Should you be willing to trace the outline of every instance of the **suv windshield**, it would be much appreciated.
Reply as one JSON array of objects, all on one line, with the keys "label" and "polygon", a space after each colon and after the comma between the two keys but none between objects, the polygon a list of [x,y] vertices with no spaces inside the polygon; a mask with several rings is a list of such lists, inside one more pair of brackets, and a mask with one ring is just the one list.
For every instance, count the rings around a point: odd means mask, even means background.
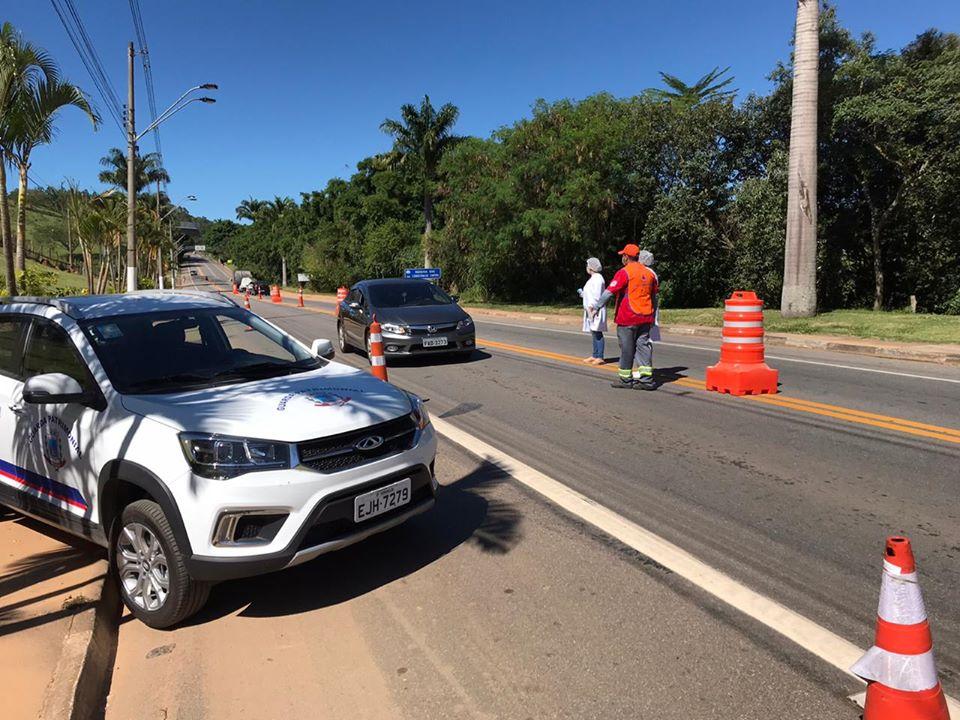
[{"label": "suv windshield", "polygon": [[119,392],[132,394],[163,393],[241,382],[301,372],[320,367],[323,363],[290,337],[242,308],[218,308],[125,315],[92,319],[80,324],[93,346],[111,382]]},{"label": "suv windshield", "polygon": [[433,284],[423,281],[412,281],[403,283],[372,284],[367,287],[368,294],[372,305],[379,308],[395,308],[417,306],[451,305],[454,301],[445,293]]}]

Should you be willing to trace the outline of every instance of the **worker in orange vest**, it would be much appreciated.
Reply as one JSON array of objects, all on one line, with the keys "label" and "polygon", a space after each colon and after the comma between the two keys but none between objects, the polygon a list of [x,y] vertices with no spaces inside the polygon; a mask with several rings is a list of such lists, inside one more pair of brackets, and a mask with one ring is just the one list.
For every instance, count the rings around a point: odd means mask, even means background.
[{"label": "worker in orange vest", "polygon": [[643,264],[639,262],[640,248],[634,244],[626,244],[620,252],[623,264],[596,303],[588,309],[592,313],[602,307],[613,297],[617,298],[615,318],[621,351],[619,367],[619,379],[612,384],[614,388],[652,390],[657,387],[653,377],[653,349],[650,334],[655,320],[659,288],[657,276]]}]

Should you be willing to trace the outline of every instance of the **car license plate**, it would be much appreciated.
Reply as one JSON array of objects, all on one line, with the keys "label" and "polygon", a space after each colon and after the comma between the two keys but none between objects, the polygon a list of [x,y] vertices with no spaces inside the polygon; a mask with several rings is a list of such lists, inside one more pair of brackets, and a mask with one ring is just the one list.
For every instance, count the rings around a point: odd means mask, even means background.
[{"label": "car license plate", "polygon": [[360,495],[355,498],[354,519],[357,523],[382,514],[409,503],[411,498],[411,485],[409,477],[389,485]]},{"label": "car license plate", "polygon": [[423,338],[422,343],[423,347],[440,347],[448,345],[448,337],[439,337],[437,338]]}]

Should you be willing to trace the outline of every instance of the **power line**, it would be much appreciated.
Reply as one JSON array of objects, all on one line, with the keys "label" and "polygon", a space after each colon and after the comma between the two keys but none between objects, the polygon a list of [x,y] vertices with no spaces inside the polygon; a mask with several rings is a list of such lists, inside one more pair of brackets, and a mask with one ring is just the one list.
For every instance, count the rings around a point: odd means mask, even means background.
[{"label": "power line", "polygon": [[121,132],[125,134],[122,106],[81,20],[72,0],[51,0],[51,3],[80,59],[96,88],[109,114]]},{"label": "power line", "polygon": [[[139,46],[147,91],[148,106],[151,114],[151,124],[155,121],[158,115],[152,70],[139,0],[128,0],[133,20],[134,28]],[[159,129],[157,126],[152,130],[156,151],[162,167],[163,160]]]}]

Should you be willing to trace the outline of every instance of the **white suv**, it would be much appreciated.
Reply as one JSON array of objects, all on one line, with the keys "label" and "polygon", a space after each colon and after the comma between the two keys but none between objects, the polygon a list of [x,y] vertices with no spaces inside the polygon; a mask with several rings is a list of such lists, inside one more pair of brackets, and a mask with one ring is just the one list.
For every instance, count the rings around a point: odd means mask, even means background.
[{"label": "white suv", "polygon": [[0,302],[0,503],[107,546],[125,605],[150,627],[169,627],[196,612],[205,603],[211,582],[283,569],[342,547],[400,523],[434,505],[437,485],[434,475],[436,437],[421,400],[363,372],[329,360],[333,353],[329,341],[317,340],[309,349],[270,323],[216,294],[178,291],[54,299],[14,298]]}]

